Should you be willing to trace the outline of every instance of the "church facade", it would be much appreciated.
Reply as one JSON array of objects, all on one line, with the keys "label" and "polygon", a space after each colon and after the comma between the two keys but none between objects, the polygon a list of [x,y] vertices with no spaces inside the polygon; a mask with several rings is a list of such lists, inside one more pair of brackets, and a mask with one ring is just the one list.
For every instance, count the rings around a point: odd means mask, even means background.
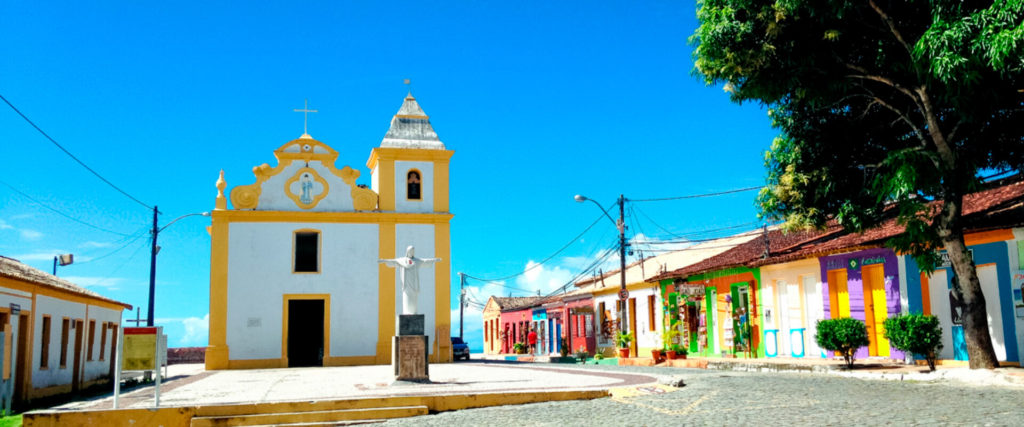
[{"label": "church facade", "polygon": [[439,262],[423,267],[419,274],[418,312],[425,315],[425,333],[430,336],[429,349],[431,362],[450,362],[450,264],[449,161],[454,152],[446,149],[434,131],[427,116],[411,94],[406,97],[383,140],[369,155],[370,186],[356,184],[360,170],[336,164],[340,152],[306,134],[281,146],[273,152],[278,164],[254,166],[255,183],[235,187],[225,196],[226,184],[222,170],[211,225],[210,331],[206,359],[206,369],[244,369],[301,366],[329,366],[391,363],[391,340],[402,305],[397,272],[377,260],[401,257],[408,246],[415,246],[417,256],[441,258]]}]

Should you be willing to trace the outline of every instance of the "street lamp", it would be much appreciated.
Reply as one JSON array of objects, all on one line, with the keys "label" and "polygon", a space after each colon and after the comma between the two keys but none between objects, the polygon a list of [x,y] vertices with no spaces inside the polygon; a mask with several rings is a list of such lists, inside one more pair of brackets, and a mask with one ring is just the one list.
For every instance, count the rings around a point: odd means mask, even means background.
[{"label": "street lamp", "polygon": [[620,195],[616,203],[619,205],[619,220],[615,221],[601,204],[594,200],[581,195],[575,195],[574,200],[581,203],[586,201],[590,201],[596,204],[602,211],[608,219],[614,223],[620,234],[619,238],[620,266],[620,277],[621,285],[619,295],[620,300],[622,301],[620,313],[619,313],[622,324],[625,331],[629,331],[629,324],[627,303],[628,299],[628,292],[626,289],[626,279],[625,275],[626,265],[626,248],[628,245],[625,238],[625,232],[626,226],[624,222],[624,204],[626,200],[624,195]]},{"label": "street lamp", "polygon": [[171,221],[162,227],[158,227],[157,219],[158,211],[156,205],[154,207],[153,223],[151,249],[151,265],[149,291],[147,321],[147,326],[153,327],[154,321],[155,284],[156,270],[156,256],[160,249],[157,244],[157,240],[159,233],[179,220],[191,216],[210,216],[210,212],[193,213],[180,216]]}]

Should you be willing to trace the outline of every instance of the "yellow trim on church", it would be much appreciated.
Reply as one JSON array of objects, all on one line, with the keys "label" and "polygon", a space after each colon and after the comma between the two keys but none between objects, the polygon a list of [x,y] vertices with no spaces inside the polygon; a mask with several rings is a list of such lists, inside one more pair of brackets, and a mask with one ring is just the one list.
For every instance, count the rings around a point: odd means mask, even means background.
[{"label": "yellow trim on church", "polygon": [[[361,173],[346,166],[340,170],[333,167],[339,153],[321,142],[305,137],[288,142],[273,153],[279,164],[274,167],[264,164],[253,168],[256,183],[234,187],[230,193],[232,209],[227,209],[224,193],[225,184],[222,174],[217,183],[218,193],[209,230],[211,238],[210,301],[210,321],[209,344],[206,355],[206,370],[287,367],[287,301],[296,298],[312,298],[325,299],[324,366],[337,366],[371,364],[390,364],[392,355],[392,340],[396,327],[396,283],[394,270],[383,264],[378,265],[378,330],[376,354],[356,356],[330,356],[330,294],[305,295],[297,294],[283,294],[281,359],[231,359],[227,339],[229,231],[231,223],[297,223],[296,229],[302,229],[301,223],[378,224],[378,250],[380,259],[396,258],[396,224],[431,224],[434,229],[434,256],[442,259],[434,269],[434,294],[435,330],[426,332],[433,335],[429,358],[434,363],[451,361],[450,321],[451,253],[449,199],[449,161],[455,151],[390,148],[373,148],[367,166],[378,173],[377,192],[356,186],[355,181]],[[271,177],[281,173],[295,161],[307,162],[317,160],[351,187],[355,211],[339,212],[318,212],[311,210],[329,191],[325,183],[323,192],[309,207],[303,206],[290,191],[285,191],[302,210],[288,211],[257,210],[262,185]],[[395,161],[430,161],[434,163],[433,186],[433,213],[394,213],[396,200]]]}]

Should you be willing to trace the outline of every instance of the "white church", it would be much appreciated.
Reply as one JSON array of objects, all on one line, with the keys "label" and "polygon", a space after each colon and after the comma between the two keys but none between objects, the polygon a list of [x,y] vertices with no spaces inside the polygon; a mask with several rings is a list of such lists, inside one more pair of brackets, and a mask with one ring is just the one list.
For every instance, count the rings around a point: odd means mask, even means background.
[{"label": "white church", "polygon": [[414,246],[417,257],[441,259],[419,270],[418,313],[425,315],[425,333],[430,336],[429,349],[431,363],[451,361],[450,326],[450,256],[449,161],[454,152],[446,149],[411,93],[391,120],[390,128],[378,147],[372,149],[366,164],[370,172],[370,187],[356,185],[361,170],[336,163],[340,152],[306,134],[273,150],[277,165],[262,164],[253,168],[255,183],[233,187],[227,197],[223,170],[216,184],[218,191],[211,226],[210,331],[206,359],[206,369],[242,369],[311,366],[390,364],[391,344],[402,305],[399,272],[378,260],[402,257],[409,246]]}]

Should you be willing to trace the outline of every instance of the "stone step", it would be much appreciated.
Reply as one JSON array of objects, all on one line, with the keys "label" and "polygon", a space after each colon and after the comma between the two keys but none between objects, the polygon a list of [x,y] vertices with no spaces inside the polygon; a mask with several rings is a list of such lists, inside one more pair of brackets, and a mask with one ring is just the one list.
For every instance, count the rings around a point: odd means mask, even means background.
[{"label": "stone step", "polygon": [[386,422],[386,419],[373,419],[371,420],[334,421],[322,422],[296,423],[282,424],[271,424],[251,426],[246,427],[333,427],[358,425],[377,424]]},{"label": "stone step", "polygon": [[359,409],[418,406],[423,404],[423,398],[404,396],[390,397],[355,398],[334,400],[266,402],[222,405],[210,405],[197,407],[195,417],[222,417],[244,415],[303,412]]},{"label": "stone step", "polygon": [[305,423],[318,423],[332,425],[348,421],[364,421],[417,416],[428,414],[428,408],[424,406],[405,406],[405,407],[371,408],[318,411],[270,413],[243,415],[200,417],[194,417],[191,421],[191,427],[247,426],[300,424]]}]

